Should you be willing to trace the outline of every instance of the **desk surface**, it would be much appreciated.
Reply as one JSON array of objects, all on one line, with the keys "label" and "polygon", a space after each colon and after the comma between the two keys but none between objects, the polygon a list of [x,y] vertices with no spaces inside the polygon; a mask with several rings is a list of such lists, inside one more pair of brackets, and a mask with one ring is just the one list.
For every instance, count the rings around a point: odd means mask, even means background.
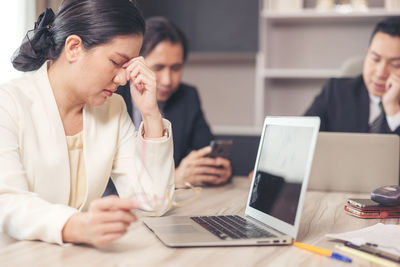
[{"label": "desk surface", "polygon": [[[342,266],[347,264],[302,250],[292,246],[232,247],[190,248],[181,248],[177,249],[165,247],[142,223],[138,222],[131,226],[130,231],[121,239],[106,247],[101,249],[80,245],[70,245],[62,246],[36,241],[17,241],[5,235],[0,232],[0,266],[150,266],[311,266]],[[346,199],[350,197],[367,197],[367,195],[359,194],[309,191],[307,195],[299,232],[296,240],[333,250],[334,243],[323,236],[327,233],[338,233],[363,228],[380,222],[387,223],[399,223],[399,219],[361,219],[345,214],[343,207]],[[248,193],[249,183],[246,178],[234,178],[232,183],[219,187],[205,188],[200,197],[193,205],[173,209],[166,215],[190,215],[243,214]],[[353,257],[353,262],[350,266],[369,266],[368,262]]]}]

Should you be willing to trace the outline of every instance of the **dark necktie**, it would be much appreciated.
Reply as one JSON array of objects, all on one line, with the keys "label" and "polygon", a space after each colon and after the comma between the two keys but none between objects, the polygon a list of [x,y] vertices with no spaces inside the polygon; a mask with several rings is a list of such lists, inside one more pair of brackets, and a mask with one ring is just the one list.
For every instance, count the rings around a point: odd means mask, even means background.
[{"label": "dark necktie", "polygon": [[384,111],[382,102],[379,103],[380,112],[379,116],[374,120],[370,126],[369,131],[371,133],[384,133],[384,130],[386,122],[386,116]]}]

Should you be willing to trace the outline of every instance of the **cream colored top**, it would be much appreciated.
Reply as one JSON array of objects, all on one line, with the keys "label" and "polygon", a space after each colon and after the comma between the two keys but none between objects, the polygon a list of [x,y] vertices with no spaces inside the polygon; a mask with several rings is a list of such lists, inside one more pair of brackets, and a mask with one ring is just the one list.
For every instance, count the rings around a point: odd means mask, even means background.
[{"label": "cream colored top", "polygon": [[84,201],[86,192],[86,179],[85,164],[83,154],[83,136],[82,131],[77,134],[73,136],[66,136],[68,149],[70,169],[70,174],[71,178],[70,185],[70,196],[68,206],[78,209],[81,207]]}]

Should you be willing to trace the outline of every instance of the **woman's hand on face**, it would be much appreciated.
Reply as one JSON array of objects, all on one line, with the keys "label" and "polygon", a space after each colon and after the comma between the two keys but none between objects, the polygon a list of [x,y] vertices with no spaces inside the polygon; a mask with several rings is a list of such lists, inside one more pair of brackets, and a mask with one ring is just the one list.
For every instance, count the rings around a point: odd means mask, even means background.
[{"label": "woman's hand on face", "polygon": [[145,137],[150,138],[157,138],[162,136],[163,132],[163,128],[162,117],[158,108],[156,86],[156,76],[146,65],[143,57],[138,57],[131,60],[122,67],[126,67],[127,77],[130,83],[131,96],[137,107],[141,113],[144,126]]},{"label": "woman's hand on face", "polygon": [[99,247],[104,246],[121,237],[127,232],[127,230],[131,223],[137,220],[135,216],[130,210],[137,207],[131,199],[121,199],[115,196],[111,196],[95,200],[90,205],[88,212],[83,212],[75,213],[66,223],[62,232],[63,242],[80,243],[87,243]]},{"label": "woman's hand on face", "polygon": [[145,62],[143,57],[137,57],[132,59],[122,66],[126,68],[127,79],[130,81],[130,85],[131,95],[136,105],[142,114],[143,117],[148,116],[153,116],[159,114],[156,95],[156,77],[153,71],[149,69]]}]

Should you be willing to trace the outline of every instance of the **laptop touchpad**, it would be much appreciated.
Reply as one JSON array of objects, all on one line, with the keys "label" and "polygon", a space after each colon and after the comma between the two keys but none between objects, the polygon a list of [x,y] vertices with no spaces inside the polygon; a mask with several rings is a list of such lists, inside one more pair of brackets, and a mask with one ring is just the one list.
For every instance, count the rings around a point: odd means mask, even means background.
[{"label": "laptop touchpad", "polygon": [[157,226],[157,227],[156,231],[161,233],[170,234],[174,234],[191,233],[198,232],[198,231],[193,225],[187,224],[179,224],[175,225],[171,225],[161,226]]}]

